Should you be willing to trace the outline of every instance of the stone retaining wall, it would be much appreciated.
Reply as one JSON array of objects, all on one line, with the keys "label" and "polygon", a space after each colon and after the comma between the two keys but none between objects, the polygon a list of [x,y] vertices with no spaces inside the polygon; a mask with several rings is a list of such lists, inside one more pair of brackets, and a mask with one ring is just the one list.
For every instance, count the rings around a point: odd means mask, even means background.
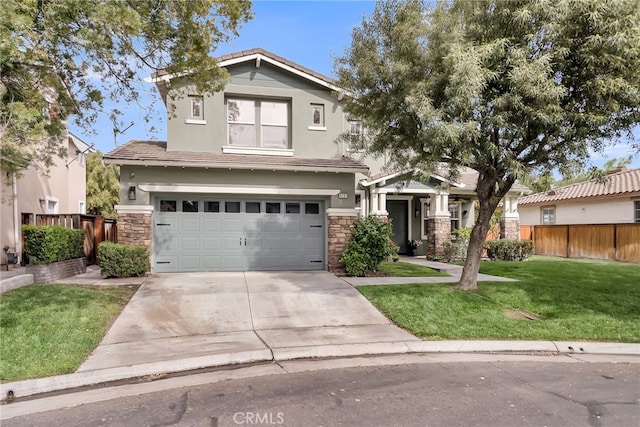
[{"label": "stone retaining wall", "polygon": [[48,283],[52,282],[86,272],[86,259],[83,257],[49,264],[37,265],[27,265],[24,273],[33,275],[33,281],[36,283]]}]

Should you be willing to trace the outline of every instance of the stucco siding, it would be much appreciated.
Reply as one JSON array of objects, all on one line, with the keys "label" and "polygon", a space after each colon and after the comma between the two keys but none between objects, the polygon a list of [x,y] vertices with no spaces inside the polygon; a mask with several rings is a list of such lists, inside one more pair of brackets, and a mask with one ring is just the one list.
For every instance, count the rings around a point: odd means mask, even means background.
[{"label": "stucco siding", "polygon": [[[183,81],[173,81],[171,90],[174,94],[180,91],[186,96],[175,100],[175,114],[169,114],[167,125],[167,151],[194,151],[220,153],[227,142],[227,123],[226,98],[230,96],[269,99],[282,99],[290,102],[289,121],[290,148],[294,150],[294,155],[298,157],[317,158],[333,158],[341,156],[345,152],[344,147],[334,142],[345,129],[346,124],[340,103],[330,90],[314,85],[287,73],[275,70],[263,64],[259,69],[247,64],[240,67],[231,67],[232,78],[223,91],[203,99],[203,122],[190,123],[191,96],[198,95],[194,87]],[[326,130],[311,129],[311,104],[324,104],[324,121]]]},{"label": "stucco siding", "polygon": [[627,197],[621,198],[602,199],[591,201],[569,202],[531,206],[523,205],[519,205],[520,221],[521,225],[541,225],[541,211],[542,207],[551,206],[556,206],[556,224],[579,224],[630,223],[634,222],[634,201]]},{"label": "stucco siding", "polygon": [[[327,208],[353,208],[355,199],[355,190],[353,184],[353,174],[343,173],[321,173],[305,172],[232,170],[189,168],[172,168],[121,166],[120,200],[122,205],[150,205],[153,201],[148,193],[137,188],[135,201],[128,200],[128,190],[130,186],[174,184],[224,186],[267,189],[275,190],[280,189],[335,189],[345,194],[347,198],[339,198],[338,195],[326,196]],[[288,196],[273,196],[281,199]],[[259,198],[270,198],[266,194]],[[305,197],[301,195],[293,198]]]}]

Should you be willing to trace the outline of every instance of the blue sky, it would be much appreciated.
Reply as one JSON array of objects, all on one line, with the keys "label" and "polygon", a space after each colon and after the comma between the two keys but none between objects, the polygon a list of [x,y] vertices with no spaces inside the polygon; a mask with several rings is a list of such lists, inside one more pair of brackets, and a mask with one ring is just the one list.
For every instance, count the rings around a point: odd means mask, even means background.
[{"label": "blue sky", "polygon": [[[251,48],[260,47],[321,73],[333,77],[333,57],[343,55],[345,48],[350,44],[352,28],[360,25],[364,16],[371,14],[375,3],[371,1],[266,1],[256,0],[253,5],[254,18],[239,29],[239,37],[220,46],[214,54],[219,55]],[[149,125],[144,123],[143,115],[136,106],[118,106],[125,114],[121,120],[120,128],[123,129],[133,122],[132,126],[122,134],[117,135],[117,143],[120,145],[132,139],[151,139],[166,140],[166,132],[165,121],[166,109],[160,100],[153,105],[158,117],[152,124],[156,129],[154,133],[148,131]],[[95,143],[95,147],[104,153],[115,148],[111,121],[105,116],[96,123],[95,135],[86,135],[72,125],[71,130],[89,143]],[[592,157],[594,165],[601,166],[607,158],[621,158],[634,154],[625,144],[618,144],[603,155],[597,154]],[[150,73],[146,71],[138,75],[142,87],[146,87],[149,91],[155,91],[152,84],[143,83],[143,79]],[[632,167],[640,167],[640,155],[635,155]],[[635,140],[640,139],[640,130],[636,129]],[[151,97],[145,98],[150,102]]]}]

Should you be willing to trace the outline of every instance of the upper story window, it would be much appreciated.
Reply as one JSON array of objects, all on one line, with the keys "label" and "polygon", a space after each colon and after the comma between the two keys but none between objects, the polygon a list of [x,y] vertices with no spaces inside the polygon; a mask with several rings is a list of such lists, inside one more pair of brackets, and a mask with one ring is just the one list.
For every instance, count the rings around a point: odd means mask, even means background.
[{"label": "upper story window", "polygon": [[309,128],[311,130],[326,130],[325,123],[325,113],[323,104],[317,104],[311,103],[311,122]]},{"label": "upper story window", "polygon": [[189,96],[189,111],[185,119],[185,123],[190,124],[206,124],[206,121],[204,119],[204,98],[200,96]]},{"label": "upper story window", "polygon": [[551,206],[549,207],[542,207],[541,211],[542,219],[542,224],[555,224],[555,206]]},{"label": "upper story window", "polygon": [[361,136],[362,134],[362,123],[359,121],[349,121],[349,134],[353,136]]},{"label": "upper story window", "polygon": [[635,201],[634,204],[634,210],[635,212],[634,219],[636,223],[640,223],[640,201]]},{"label": "upper story window", "polygon": [[245,147],[289,148],[289,103],[284,101],[256,100],[227,98],[228,144],[232,146]]}]

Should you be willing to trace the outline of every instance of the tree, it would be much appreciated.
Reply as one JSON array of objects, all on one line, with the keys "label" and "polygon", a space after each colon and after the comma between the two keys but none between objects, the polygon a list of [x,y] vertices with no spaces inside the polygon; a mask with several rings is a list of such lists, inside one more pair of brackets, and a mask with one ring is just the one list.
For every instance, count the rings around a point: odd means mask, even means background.
[{"label": "tree", "polygon": [[476,289],[480,258],[492,213],[519,176],[537,170],[565,169],[586,160],[590,150],[600,151],[611,141],[631,133],[632,127],[640,122],[640,9],[635,1],[621,0],[600,1],[580,0],[441,1],[429,9],[419,0],[378,2],[371,17],[365,17],[361,26],[354,29],[350,46],[336,62],[336,72],[342,86],[352,92],[353,98],[345,107],[346,111],[362,121],[367,130],[365,148],[372,153],[386,153],[392,157],[392,165],[401,168],[419,167],[430,172],[445,162],[453,181],[463,166],[479,171],[476,191],[479,202],[478,219],[472,231],[467,259],[457,289]]},{"label": "tree", "polygon": [[65,135],[68,116],[73,115],[77,124],[88,130],[102,109],[105,99],[129,103],[137,102],[143,109],[140,91],[136,87],[135,77],[137,71],[176,73],[190,72],[200,93],[211,93],[223,87],[226,75],[210,55],[218,44],[237,34],[237,27],[251,18],[251,2],[247,0],[104,0],[3,0],[0,4],[0,159],[3,169],[15,170],[28,165],[45,168],[52,164],[54,156],[64,154],[63,139]]},{"label": "tree", "polygon": [[99,150],[87,156],[86,164],[87,178],[86,194],[87,200],[87,213],[97,215],[102,215],[109,218],[116,218],[117,216],[114,206],[119,203],[119,167],[115,165],[103,165],[103,155]]}]

